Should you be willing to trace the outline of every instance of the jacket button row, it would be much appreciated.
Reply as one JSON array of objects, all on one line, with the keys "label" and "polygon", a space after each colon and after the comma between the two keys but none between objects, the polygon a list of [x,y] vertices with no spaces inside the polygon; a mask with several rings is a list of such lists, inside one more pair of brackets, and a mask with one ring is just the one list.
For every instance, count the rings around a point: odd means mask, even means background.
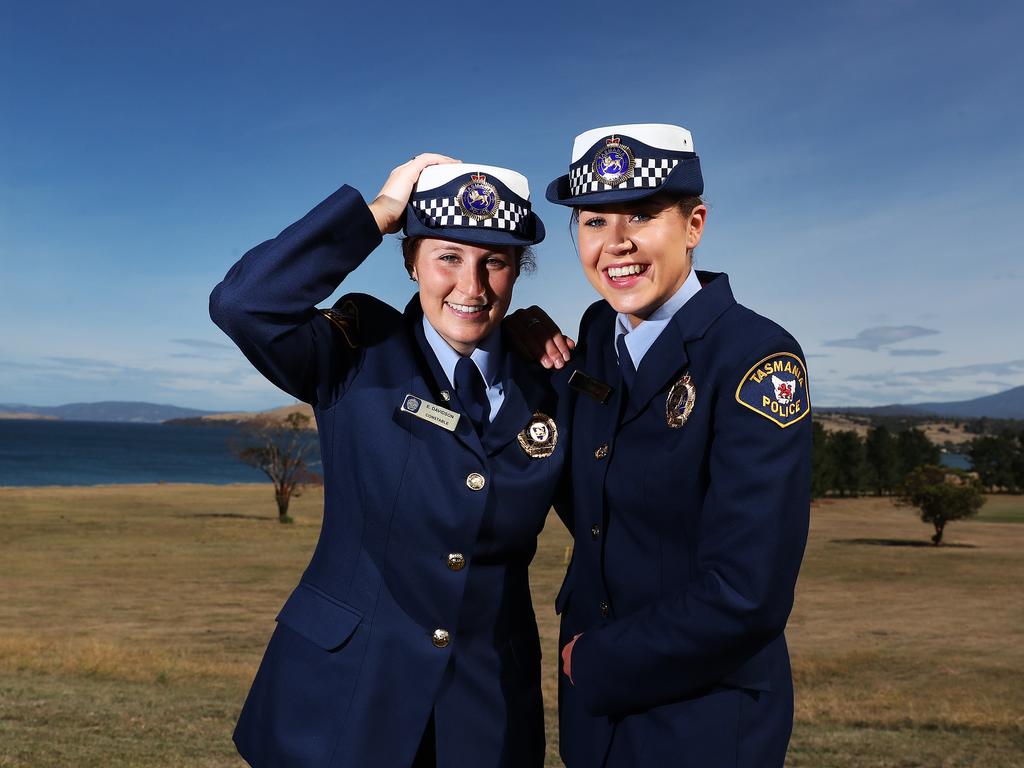
[{"label": "jacket button row", "polygon": [[444,648],[448,646],[450,641],[449,631],[439,628],[434,630],[432,637],[432,641],[435,647],[440,648]]},{"label": "jacket button row", "polygon": [[465,558],[463,554],[459,553],[452,553],[447,556],[447,564],[450,570],[455,571],[461,570],[465,565]]},{"label": "jacket button row", "polygon": [[595,459],[600,460],[606,458],[608,454],[608,444],[606,443],[601,445],[596,449],[594,453]]},{"label": "jacket button row", "polygon": [[599,609],[602,617],[607,619],[610,613],[610,608],[607,602],[601,601],[599,604]]},{"label": "jacket button row", "polygon": [[486,481],[483,475],[474,472],[468,475],[466,479],[466,484],[472,491],[478,491],[483,489]]}]

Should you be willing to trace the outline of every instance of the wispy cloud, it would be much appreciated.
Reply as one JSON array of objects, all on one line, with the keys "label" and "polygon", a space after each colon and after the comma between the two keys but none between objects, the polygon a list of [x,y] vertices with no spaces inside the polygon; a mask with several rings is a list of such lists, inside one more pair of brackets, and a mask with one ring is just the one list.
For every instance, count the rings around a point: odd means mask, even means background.
[{"label": "wispy cloud", "polygon": [[922,357],[937,356],[943,354],[943,350],[931,349],[902,349],[898,348],[888,350],[889,355],[901,357]]},{"label": "wispy cloud", "polygon": [[212,350],[230,350],[234,349],[230,345],[222,343],[199,339],[189,339],[171,339],[173,343],[179,344],[197,349]]},{"label": "wispy cloud", "polygon": [[[902,372],[891,374],[892,378],[908,381],[917,381],[933,383],[937,381],[949,381],[966,378],[972,378],[984,375],[1009,378],[1024,374],[1024,359],[950,367],[920,371]],[[1004,382],[1008,389],[1013,384]]]},{"label": "wispy cloud", "polygon": [[918,326],[880,326],[862,330],[855,338],[828,340],[824,342],[824,346],[863,349],[873,351],[877,351],[884,346],[915,338],[937,334],[939,331]]}]

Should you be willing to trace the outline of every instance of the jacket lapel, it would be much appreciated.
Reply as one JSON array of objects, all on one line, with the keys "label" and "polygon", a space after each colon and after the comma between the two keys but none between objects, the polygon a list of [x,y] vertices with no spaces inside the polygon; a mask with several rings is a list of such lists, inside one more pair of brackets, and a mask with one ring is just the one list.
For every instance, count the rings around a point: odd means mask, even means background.
[{"label": "jacket lapel", "polygon": [[[666,389],[672,379],[683,373],[690,362],[686,347],[687,342],[702,337],[713,322],[727,309],[735,303],[726,274],[697,271],[702,287],[674,316],[644,356],[636,375],[633,388],[629,391],[624,423],[636,418],[657,394]],[[613,346],[610,339],[607,346]]]},{"label": "jacket lapel", "polygon": [[[548,390],[544,384],[543,376],[548,375],[531,370],[529,364],[519,358],[512,350],[512,345],[506,341],[503,346],[504,352],[501,367],[501,372],[504,400],[496,416],[484,432],[483,441],[484,448],[489,456],[498,452],[511,441],[517,438],[518,434],[527,427],[535,411],[551,407],[546,404]],[[554,417],[554,413],[546,413],[550,417]]]},{"label": "jacket lapel", "polygon": [[[404,314],[408,331],[413,341],[412,348],[417,361],[410,387],[415,387],[417,382],[421,382],[431,394],[432,402],[443,407],[461,414],[455,429],[451,434],[480,458],[484,458],[483,447],[470,419],[455,393],[454,386],[448,380],[424,335],[422,324],[422,310],[420,306],[418,296],[414,296],[407,306]],[[423,423],[427,428],[447,432],[441,427]],[[441,396],[442,391],[447,392],[450,399],[446,400]],[[412,390],[413,395],[421,396],[423,394]]]}]

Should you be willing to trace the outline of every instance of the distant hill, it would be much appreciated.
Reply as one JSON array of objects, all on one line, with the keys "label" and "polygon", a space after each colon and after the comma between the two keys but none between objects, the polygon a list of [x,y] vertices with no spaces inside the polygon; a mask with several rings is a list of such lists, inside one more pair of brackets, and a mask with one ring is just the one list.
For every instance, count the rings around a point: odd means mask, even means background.
[{"label": "distant hill", "polygon": [[0,404],[0,419],[11,418],[38,418],[80,421],[144,423],[160,423],[170,419],[202,416],[214,412],[168,405],[139,402],[125,402],[110,401],[91,403],[76,403],[57,406],[35,406],[20,404]]},{"label": "distant hill", "polygon": [[258,418],[268,418],[274,420],[283,420],[293,413],[300,413],[306,415],[309,419],[309,428],[315,430],[316,425],[312,407],[304,403],[297,403],[292,405],[284,406],[264,411],[248,412],[233,412],[209,413],[196,417],[173,419],[173,423],[184,423],[196,425],[206,425],[232,423],[237,424],[243,424]]},{"label": "distant hill", "polygon": [[1024,419],[1024,386],[1019,386],[1000,393],[964,401],[902,404],[872,407],[819,407],[820,411],[827,412],[882,416],[936,416],[950,418]]}]

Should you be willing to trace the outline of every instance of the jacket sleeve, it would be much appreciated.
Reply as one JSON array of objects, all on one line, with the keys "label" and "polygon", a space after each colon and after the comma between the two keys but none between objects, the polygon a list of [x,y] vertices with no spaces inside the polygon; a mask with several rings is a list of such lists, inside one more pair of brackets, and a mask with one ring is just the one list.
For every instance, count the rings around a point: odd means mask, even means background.
[{"label": "jacket sleeve", "polygon": [[[709,452],[709,483],[704,500],[696,545],[696,569],[682,592],[580,635],[571,655],[574,686],[591,714],[619,714],[640,711],[693,694],[723,681],[782,633],[792,607],[795,585],[809,525],[811,421],[807,402],[805,417],[783,427],[740,403],[738,391],[725,383],[717,394],[714,407],[712,441]],[[735,373],[732,387],[761,360],[776,353],[791,353],[803,360],[798,344],[790,337],[777,335],[757,347]]]},{"label": "jacket sleeve", "polygon": [[345,277],[375,249],[382,239],[374,218],[358,191],[345,185],[273,239],[256,246],[235,263],[210,295],[210,317],[236,344],[253,365],[274,384],[300,400],[316,405],[334,398],[340,382],[358,358],[358,350],[338,332],[345,319],[335,313],[331,318],[316,309],[316,304],[330,296]]}]

